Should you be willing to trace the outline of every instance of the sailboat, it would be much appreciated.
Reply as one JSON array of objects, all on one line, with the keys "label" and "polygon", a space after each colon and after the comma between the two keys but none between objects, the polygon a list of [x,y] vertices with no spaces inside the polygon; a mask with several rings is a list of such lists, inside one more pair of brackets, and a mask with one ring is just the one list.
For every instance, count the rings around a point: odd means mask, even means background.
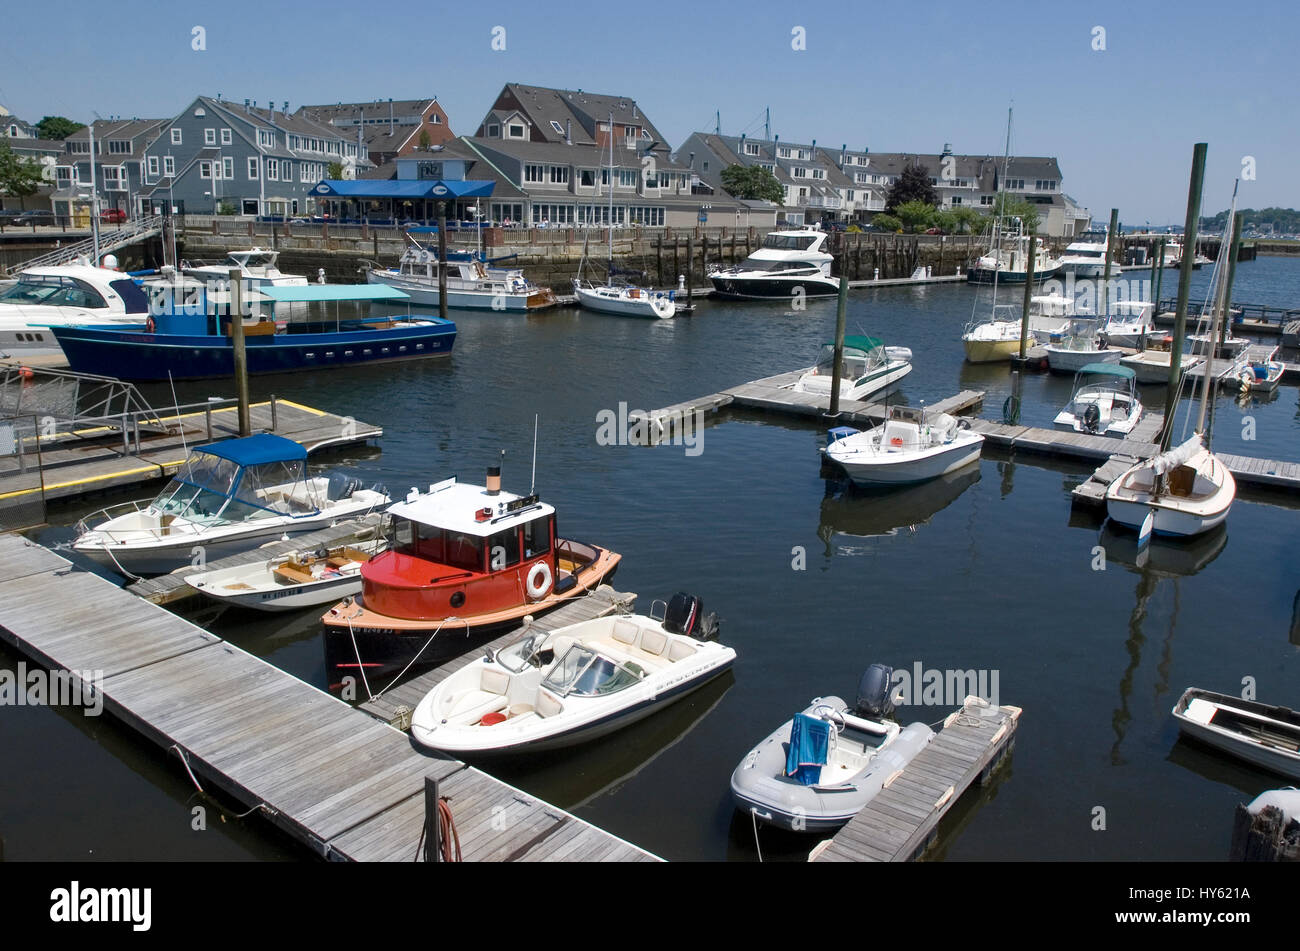
[{"label": "sailboat", "polygon": [[615,165],[614,160],[613,122],[611,113],[609,127],[610,148],[608,229],[609,235],[609,260],[607,281],[603,286],[582,280],[580,264],[579,275],[572,283],[580,306],[603,313],[624,316],[660,319],[673,317],[676,313],[676,302],[669,293],[642,288],[627,284],[614,284],[613,242]]},{"label": "sailboat", "polygon": [[[1214,347],[1207,354],[1197,424],[1194,434],[1180,445],[1133,466],[1112,483],[1107,490],[1107,513],[1115,522],[1138,530],[1141,538],[1154,534],[1188,537],[1201,535],[1225,521],[1235,498],[1235,481],[1230,471],[1210,450],[1205,425],[1211,385],[1214,381]],[[1213,311],[1211,338],[1217,336],[1220,321],[1227,317],[1226,259],[1231,255],[1219,256],[1214,275],[1217,301]],[[1235,190],[1228,221],[1235,221],[1236,195]]]}]

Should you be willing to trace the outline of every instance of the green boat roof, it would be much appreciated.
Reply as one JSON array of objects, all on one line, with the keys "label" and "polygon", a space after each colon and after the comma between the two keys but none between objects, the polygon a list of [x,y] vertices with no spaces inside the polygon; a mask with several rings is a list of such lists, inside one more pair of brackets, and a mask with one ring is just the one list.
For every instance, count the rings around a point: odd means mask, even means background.
[{"label": "green boat roof", "polygon": [[[880,339],[868,336],[858,335],[846,335],[844,339],[844,345],[846,349],[856,349],[864,351],[871,351],[884,345]],[[830,341],[825,345],[834,347],[835,341]]]},{"label": "green boat roof", "polygon": [[1110,375],[1127,379],[1133,379],[1136,375],[1132,368],[1118,364],[1106,363],[1091,363],[1082,367],[1078,372],[1084,374]]}]

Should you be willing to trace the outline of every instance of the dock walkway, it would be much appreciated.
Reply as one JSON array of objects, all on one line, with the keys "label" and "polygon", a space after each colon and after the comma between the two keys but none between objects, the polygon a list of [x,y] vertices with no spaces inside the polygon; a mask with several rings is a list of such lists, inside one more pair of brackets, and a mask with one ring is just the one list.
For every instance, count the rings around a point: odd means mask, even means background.
[{"label": "dock walkway", "polygon": [[[124,451],[121,435],[106,434],[106,439],[79,438],[67,432],[41,438],[39,461],[35,448],[25,449],[23,457],[0,455],[0,505],[12,504],[30,497],[50,499],[73,498],[94,492],[151,482],[175,474],[195,445],[238,436],[238,406],[224,405],[210,410],[158,416],[157,422],[178,431],[141,437],[139,451]],[[273,432],[304,445],[309,451],[364,442],[383,436],[382,428],[280,398],[250,405],[251,430]]]},{"label": "dock walkway", "polygon": [[992,707],[977,698],[967,697],[961,709],[950,714],[936,737],[853,818],[831,838],[813,850],[809,861],[904,862],[918,858],[937,837],[937,824],[973,783],[983,785],[1012,749],[1021,709],[1013,706]]},{"label": "dock walkway", "polygon": [[25,656],[55,671],[94,672],[101,677],[104,710],[181,761],[205,790],[219,789],[325,859],[348,861],[412,861],[425,821],[425,776],[437,779],[451,807],[465,861],[646,861],[655,856],[457,760],[419,752],[402,733],[157,606],[152,605],[23,537],[0,535],[0,637]]}]

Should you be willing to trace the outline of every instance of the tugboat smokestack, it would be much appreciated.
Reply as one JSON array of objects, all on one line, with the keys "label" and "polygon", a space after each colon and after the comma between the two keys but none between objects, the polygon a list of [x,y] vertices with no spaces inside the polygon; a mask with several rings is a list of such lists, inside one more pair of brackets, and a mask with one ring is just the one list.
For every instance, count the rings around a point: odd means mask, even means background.
[{"label": "tugboat smokestack", "polygon": [[491,466],[487,468],[486,488],[487,490],[486,494],[490,496],[495,496],[499,494],[500,490],[501,476],[500,478],[501,469],[499,465],[497,466]]}]

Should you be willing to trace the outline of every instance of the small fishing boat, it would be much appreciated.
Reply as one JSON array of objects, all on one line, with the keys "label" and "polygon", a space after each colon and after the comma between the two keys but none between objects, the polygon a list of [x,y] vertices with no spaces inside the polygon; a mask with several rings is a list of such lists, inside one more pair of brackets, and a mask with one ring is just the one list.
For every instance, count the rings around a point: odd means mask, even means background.
[{"label": "small fishing boat", "polygon": [[338,603],[323,616],[327,662],[331,676],[396,673],[413,664],[433,662],[444,640],[503,631],[590,592],[612,575],[621,558],[617,553],[557,536],[555,509],[534,494],[520,496],[502,491],[499,465],[488,469],[486,486],[459,482],[453,477],[432,485],[424,494],[413,488],[404,500],[390,506],[389,548],[361,566],[362,594]]},{"label": "small fishing boat", "polygon": [[823,832],[843,826],[859,812],[930,743],[936,734],[928,725],[917,722],[905,727],[884,718],[893,708],[889,698],[891,668],[874,664],[863,676],[855,706],[851,708],[838,696],[819,697],[749,751],[733,772],[729,786],[736,806],[756,821],[794,831]]},{"label": "small fishing boat", "polygon": [[829,233],[810,229],[775,231],[766,235],[760,247],[738,265],[711,270],[708,275],[716,296],[731,299],[750,299],[789,300],[801,294],[805,297],[837,296],[841,279],[831,275],[832,255],[824,249]]},{"label": "small fishing boat", "polygon": [[411,737],[424,746],[456,754],[531,753],[569,746],[601,736],[645,718],[722,674],[733,662],[737,652],[712,640],[717,631],[716,618],[703,616],[700,600],[679,593],[656,614],[604,616],[547,632],[527,626],[513,642],[458,670],[423,698],[411,717]]},{"label": "small fishing boat", "polygon": [[1181,731],[1189,736],[1261,768],[1295,779],[1300,778],[1300,713],[1285,707],[1269,705],[1197,688],[1188,688],[1171,711]]},{"label": "small fishing boat", "polygon": [[971,431],[969,421],[944,414],[926,414],[923,407],[896,406],[890,406],[887,421],[875,428],[834,438],[824,450],[826,458],[842,467],[850,479],[857,485],[894,485],[921,482],[944,475],[976,462],[980,456],[984,435]]},{"label": "small fishing boat", "polygon": [[207,561],[247,551],[272,539],[297,535],[382,508],[390,501],[384,492],[361,487],[358,481],[342,473],[308,476],[306,449],[294,441],[270,433],[197,447],[159,495],[149,502],[133,502],[105,509],[79,522],[73,550],[127,576],[161,574],[191,563],[197,548]]},{"label": "small fishing boat", "polygon": [[[267,286],[245,292],[240,303],[248,310],[267,300],[282,305],[318,305],[318,315],[282,320],[257,310],[242,320],[248,374],[264,374],[333,368],[450,355],[456,334],[456,324],[434,316],[386,315],[362,318],[341,316],[340,305],[360,303],[410,304],[406,294],[390,287],[366,285]],[[142,323],[109,327],[77,325],[52,328],[72,370],[130,380],[185,380],[234,376],[234,352],[230,291],[202,280],[176,277],[144,284],[149,296],[149,310]],[[326,317],[328,305],[334,304],[334,320]]]},{"label": "small fishing boat", "polygon": [[[1137,353],[1123,356],[1120,361],[1122,365],[1134,370],[1138,384],[1167,384],[1172,360],[1172,336],[1166,335],[1156,336],[1149,334],[1146,338],[1146,349]],[[1184,352],[1180,356],[1181,374],[1203,362],[1202,358]]]},{"label": "small fishing boat", "polygon": [[[886,346],[876,337],[849,335],[844,338],[839,387],[840,400],[863,400],[897,382],[911,372],[912,351],[907,347]],[[831,342],[824,345],[818,363],[800,377],[793,387],[796,391],[830,396],[833,379],[835,344]]]},{"label": "small fishing boat", "polygon": [[1104,334],[1100,330],[1100,319],[1095,317],[1075,317],[1070,320],[1067,328],[1063,333],[1053,334],[1045,347],[1049,368],[1054,372],[1077,374],[1085,365],[1097,363],[1119,363],[1124,352],[1110,345]]},{"label": "small fishing boat", "polygon": [[1033,282],[1037,284],[1055,277],[1060,270],[1061,260],[1052,255],[1043,239],[1029,235],[1020,217],[1007,217],[995,221],[988,251],[977,259],[967,272],[967,282],[975,284],[1025,284],[1028,279],[1029,256],[1033,254],[1034,264]]},{"label": "small fishing boat", "polygon": [[1073,394],[1069,403],[1055,418],[1054,425],[1058,428],[1080,433],[1126,438],[1138,423],[1144,411],[1136,392],[1136,374],[1134,370],[1123,365],[1097,363],[1085,365],[1076,375]]},{"label": "small fishing boat", "polygon": [[408,244],[395,268],[369,267],[366,272],[368,283],[394,288],[406,294],[413,302],[429,307],[438,307],[440,299],[440,270],[446,269],[448,308],[517,312],[532,311],[555,306],[557,302],[553,290],[536,285],[525,277],[522,269],[511,269],[492,266],[505,258],[489,260],[477,251],[448,251],[445,262],[441,261],[437,249],[422,246],[413,235],[430,231],[436,232],[436,228],[413,228],[406,232]]},{"label": "small fishing boat", "polygon": [[223,604],[269,612],[281,612],[330,603],[361,590],[360,566],[387,544],[385,539],[377,539],[344,546],[299,552],[249,564],[186,575],[186,583],[206,596]]},{"label": "small fishing boat", "polygon": [[1285,370],[1285,364],[1275,360],[1265,360],[1261,361],[1248,361],[1239,374],[1242,393],[1265,394],[1275,392]]},{"label": "small fishing boat", "polygon": [[1110,303],[1107,307],[1107,317],[1103,332],[1110,345],[1131,348],[1139,348],[1154,329],[1154,310],[1155,306],[1152,302],[1124,300]]}]

